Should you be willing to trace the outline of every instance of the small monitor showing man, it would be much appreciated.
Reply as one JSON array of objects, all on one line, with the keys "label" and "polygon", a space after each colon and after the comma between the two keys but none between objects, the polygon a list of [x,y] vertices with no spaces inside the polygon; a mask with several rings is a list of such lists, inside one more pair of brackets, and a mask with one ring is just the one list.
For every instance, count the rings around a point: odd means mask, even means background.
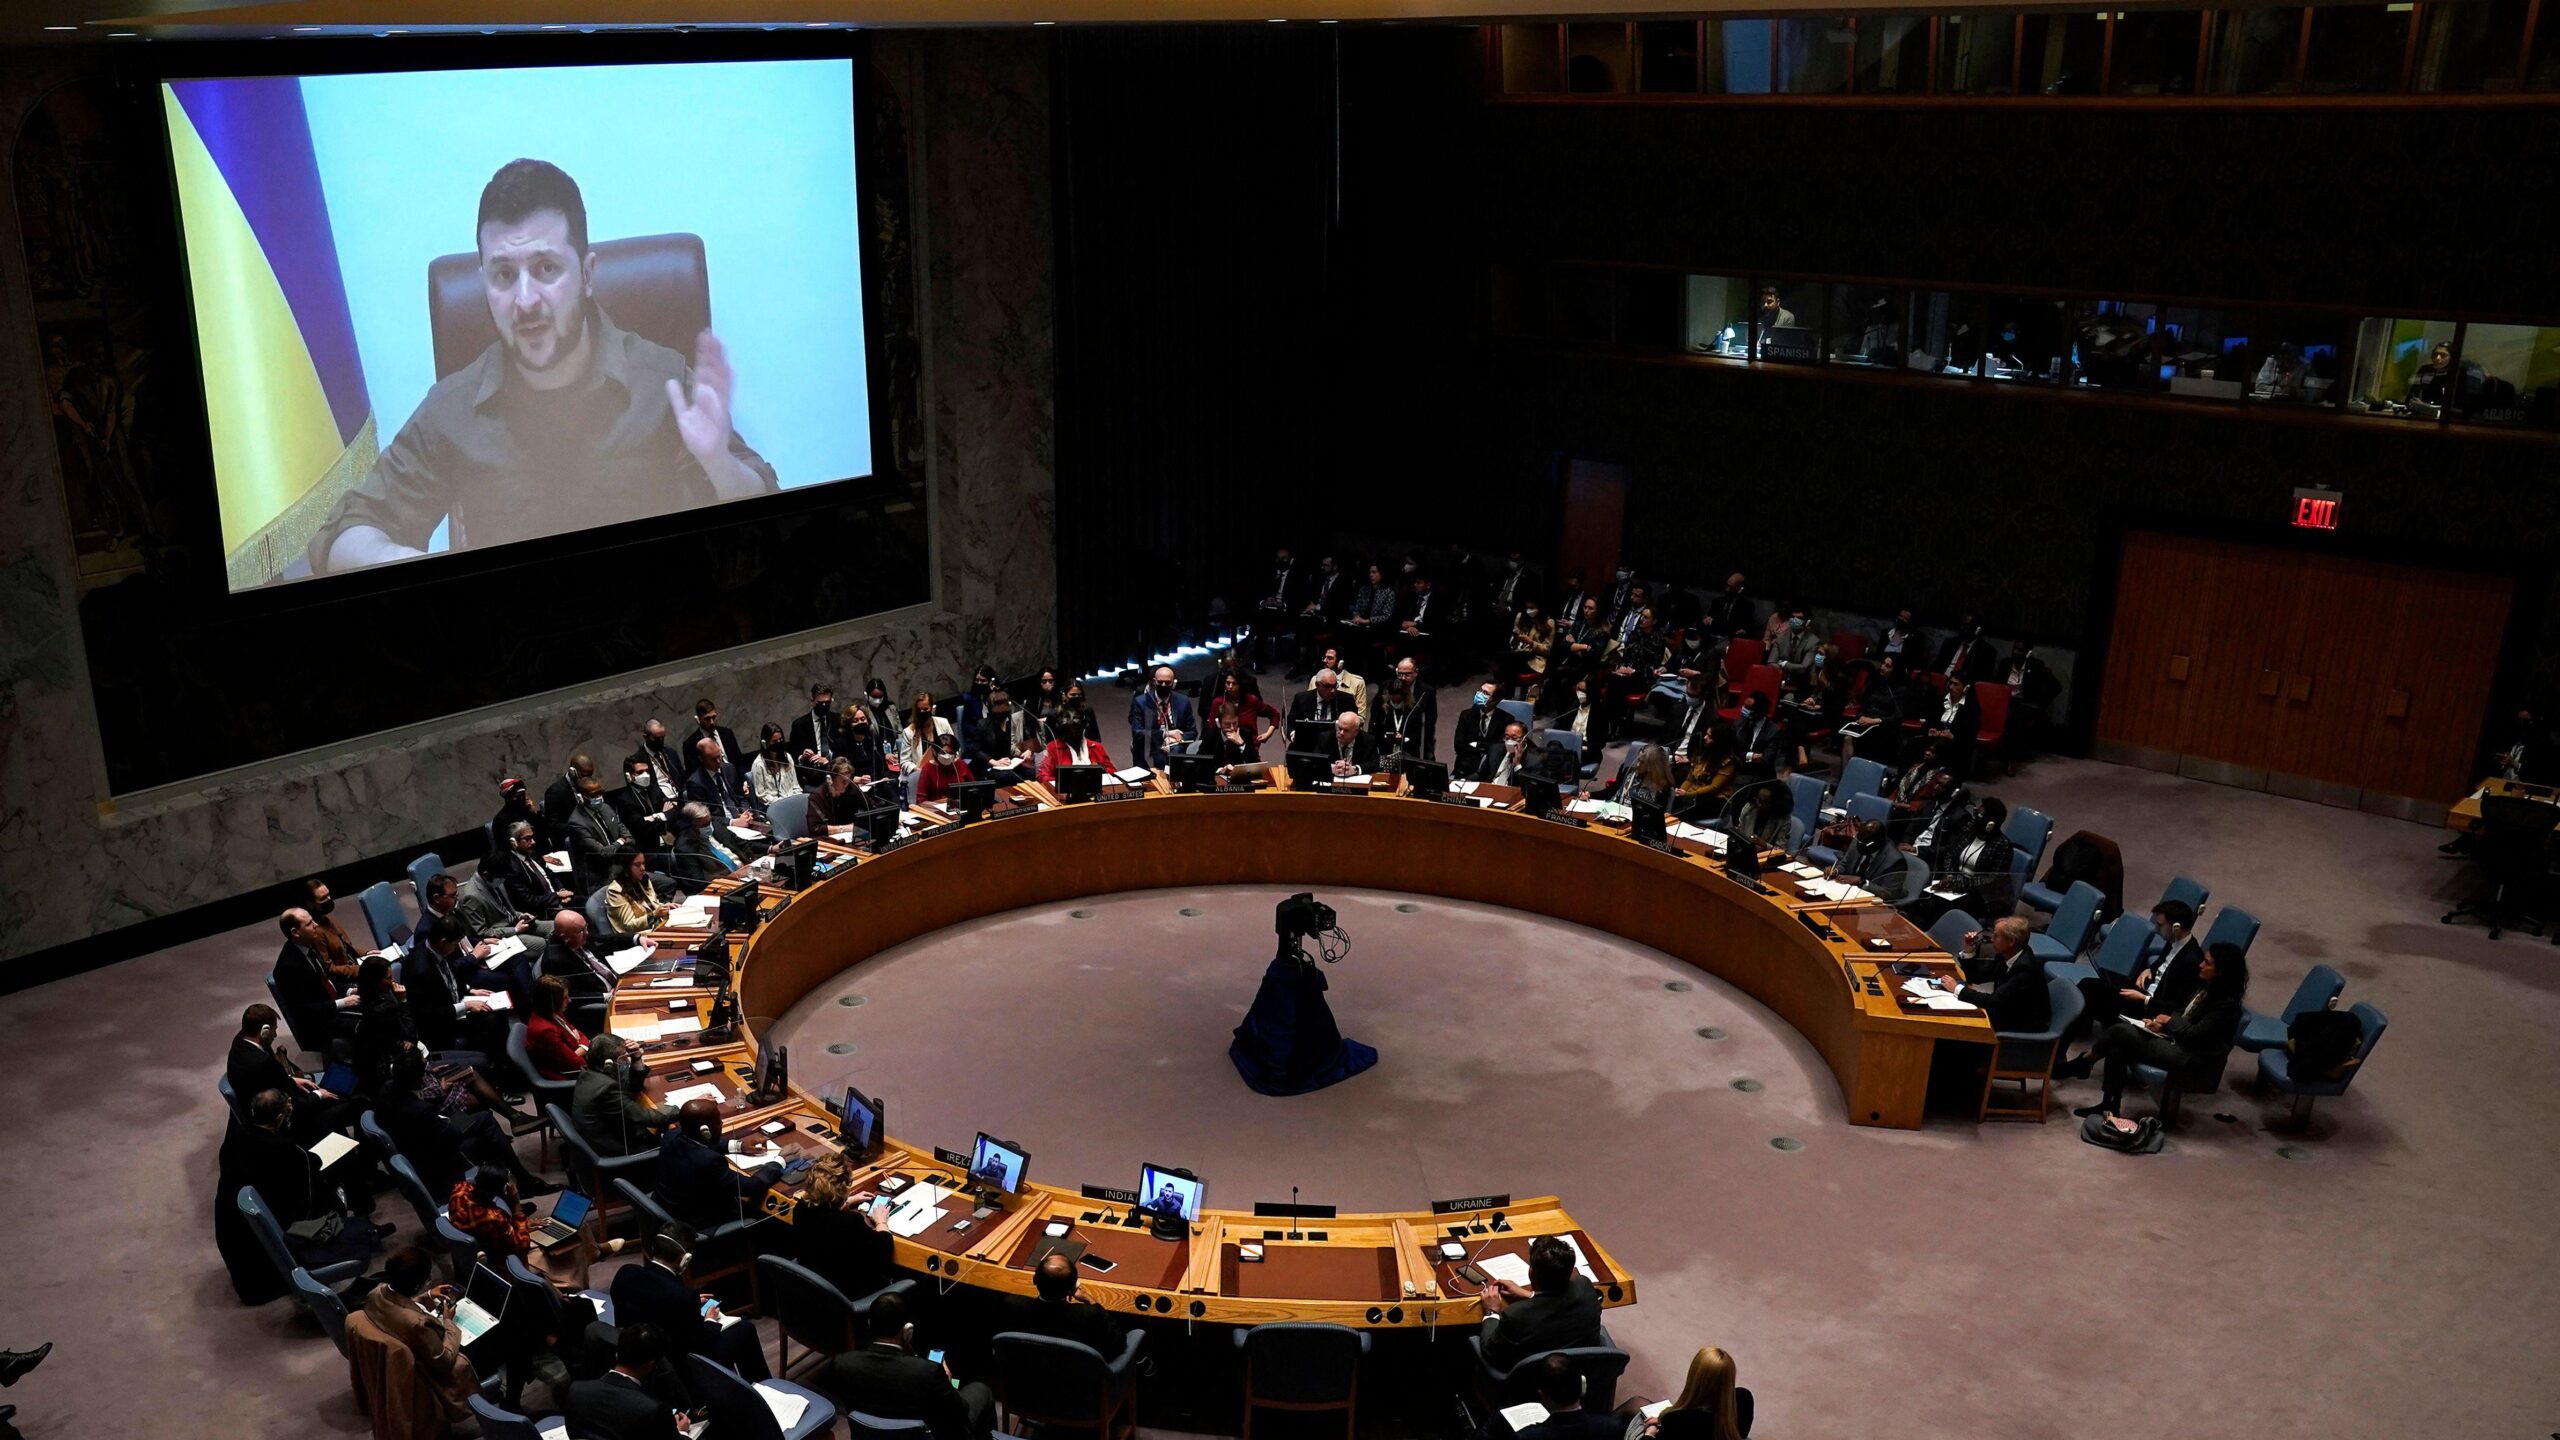
[{"label": "small monitor showing man", "polygon": [[980,1186],[1007,1194],[1018,1193],[1027,1171],[1028,1152],[1010,1142],[1002,1141],[981,1132],[977,1136],[970,1167],[970,1179]]},{"label": "small monitor showing man", "polygon": [[885,1136],[885,1102],[866,1095],[848,1084],[836,1107],[841,1146],[848,1159],[859,1164],[875,1160],[881,1152]]},{"label": "small monitor showing man", "polygon": [[1139,1208],[1153,1216],[1162,1216],[1188,1223],[1197,1221],[1205,1194],[1205,1182],[1187,1171],[1171,1169],[1150,1163],[1142,1166]]}]

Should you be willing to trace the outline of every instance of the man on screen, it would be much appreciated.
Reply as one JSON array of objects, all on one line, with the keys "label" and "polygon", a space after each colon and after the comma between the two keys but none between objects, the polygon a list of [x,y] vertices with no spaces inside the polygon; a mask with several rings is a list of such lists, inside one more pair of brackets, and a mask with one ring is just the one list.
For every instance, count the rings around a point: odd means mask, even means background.
[{"label": "man on screen", "polygon": [[437,525],[449,518],[452,550],[545,536],[778,490],[774,469],[730,428],[734,376],[720,340],[705,329],[692,359],[616,327],[595,303],[585,207],[575,180],[549,162],[520,158],[502,167],[484,187],[478,208],[477,245],[486,299],[499,340],[469,364],[436,382],[362,483],[341,498],[311,544],[315,571],[339,572],[423,555]]}]

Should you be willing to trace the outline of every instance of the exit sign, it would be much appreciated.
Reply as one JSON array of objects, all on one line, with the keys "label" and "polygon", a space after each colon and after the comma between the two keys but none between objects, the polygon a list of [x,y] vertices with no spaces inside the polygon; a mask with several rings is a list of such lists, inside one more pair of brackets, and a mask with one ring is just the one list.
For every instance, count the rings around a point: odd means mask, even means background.
[{"label": "exit sign", "polygon": [[2341,493],[2335,490],[2297,487],[2293,493],[2291,524],[2296,528],[2323,530],[2336,530],[2338,523]]}]

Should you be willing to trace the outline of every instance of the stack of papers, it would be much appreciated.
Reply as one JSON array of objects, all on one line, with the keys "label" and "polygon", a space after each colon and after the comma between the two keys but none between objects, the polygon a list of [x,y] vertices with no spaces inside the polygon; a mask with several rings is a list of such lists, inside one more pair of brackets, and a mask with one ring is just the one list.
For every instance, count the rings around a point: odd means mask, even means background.
[{"label": "stack of papers", "polygon": [[543,856],[544,863],[551,869],[566,872],[571,868],[567,851],[558,851],[546,852]]},{"label": "stack of papers", "polygon": [[1471,796],[1475,794],[1478,788],[1479,782],[1472,780],[1451,780],[1448,789],[1451,794],[1463,796]]},{"label": "stack of papers", "polygon": [[324,1170],[357,1148],[356,1142],[342,1134],[333,1133],[324,1136],[308,1149]]},{"label": "stack of papers", "polygon": [[1915,977],[1905,981],[1901,988],[1913,1002],[1933,1010],[1970,1010],[1976,1008],[1947,991],[1940,989],[1924,978]]},{"label": "stack of papers", "polygon": [[727,828],[740,838],[751,840],[762,840],[766,832],[748,823],[732,822]]},{"label": "stack of papers", "polygon": [[692,1016],[666,1018],[656,1026],[653,1038],[663,1038],[683,1034],[698,1033],[704,1026],[700,1018]]},{"label": "stack of papers", "polygon": [[1131,786],[1146,784],[1152,777],[1153,772],[1145,766],[1133,766],[1112,773],[1111,777]]},{"label": "stack of papers", "polygon": [[787,1436],[802,1418],[808,1403],[804,1397],[791,1394],[774,1387],[771,1382],[755,1382],[754,1389],[771,1410],[778,1429]]},{"label": "stack of papers", "polygon": [[1813,880],[1821,878],[1822,874],[1821,870],[1811,865],[1796,861],[1781,863],[1777,868],[1783,872],[1802,879]]},{"label": "stack of papers", "polygon": [[1549,1419],[1551,1413],[1541,1404],[1533,1400],[1502,1408],[1498,1413],[1515,1434],[1524,1431]]},{"label": "stack of papers", "polygon": [[724,1092],[717,1084],[701,1084],[668,1091],[662,1102],[669,1107],[679,1107],[695,1098],[706,1098],[718,1103],[723,1099]]},{"label": "stack of papers", "polygon": [[1511,1284],[1525,1286],[1529,1283],[1530,1272],[1525,1259],[1516,1253],[1484,1256],[1477,1263],[1480,1270],[1493,1279]]},{"label": "stack of papers", "polygon": [[1821,899],[1839,901],[1863,897],[1868,893],[1854,883],[1827,879],[1812,879],[1804,882],[1802,888],[1809,894]]},{"label": "stack of papers", "polygon": [[611,1033],[631,1042],[644,1043],[655,1041],[661,1037],[661,1026],[655,1023],[639,1022],[617,1022],[611,1026]]},{"label": "stack of papers", "polygon": [[732,1167],[743,1174],[751,1174],[768,1164],[782,1161],[785,1157],[778,1151],[757,1151],[732,1155],[727,1158]]},{"label": "stack of papers", "polygon": [[1569,814],[1594,817],[1601,816],[1608,807],[1603,802],[1595,800],[1579,799],[1567,805],[1566,809]]},{"label": "stack of papers", "polygon": [[500,966],[528,949],[520,936],[511,935],[490,942],[491,948],[483,963],[491,967]]},{"label": "stack of papers", "polygon": [[627,975],[651,958],[652,950],[647,945],[637,945],[605,957],[605,962],[617,978]]},{"label": "stack of papers", "polygon": [[717,910],[717,898],[706,894],[689,898],[668,914],[667,925],[676,928],[708,928],[713,925]]},{"label": "stack of papers", "polygon": [[1726,847],[1726,837],[1723,833],[1684,822],[1671,822],[1666,828],[1666,833],[1675,838],[1688,840],[1702,844],[1717,854],[1722,854]]},{"label": "stack of papers", "polygon": [[1365,772],[1333,777],[1332,784],[1344,787],[1357,787],[1372,785],[1372,776]]}]

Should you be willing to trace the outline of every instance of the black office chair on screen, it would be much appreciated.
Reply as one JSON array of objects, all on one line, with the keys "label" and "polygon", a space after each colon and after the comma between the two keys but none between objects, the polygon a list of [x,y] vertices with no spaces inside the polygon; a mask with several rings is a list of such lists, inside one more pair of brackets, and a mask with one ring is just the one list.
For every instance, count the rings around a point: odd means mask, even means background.
[{"label": "black office chair on screen", "polygon": [[2442,916],[2441,923],[2450,924],[2463,917],[2477,917],[2487,922],[2489,938],[2497,939],[2509,925],[2543,934],[2545,907],[2550,886],[2551,841],[2555,826],[2560,826],[2560,804],[2517,796],[2484,796],[2475,858],[2483,889]]}]

